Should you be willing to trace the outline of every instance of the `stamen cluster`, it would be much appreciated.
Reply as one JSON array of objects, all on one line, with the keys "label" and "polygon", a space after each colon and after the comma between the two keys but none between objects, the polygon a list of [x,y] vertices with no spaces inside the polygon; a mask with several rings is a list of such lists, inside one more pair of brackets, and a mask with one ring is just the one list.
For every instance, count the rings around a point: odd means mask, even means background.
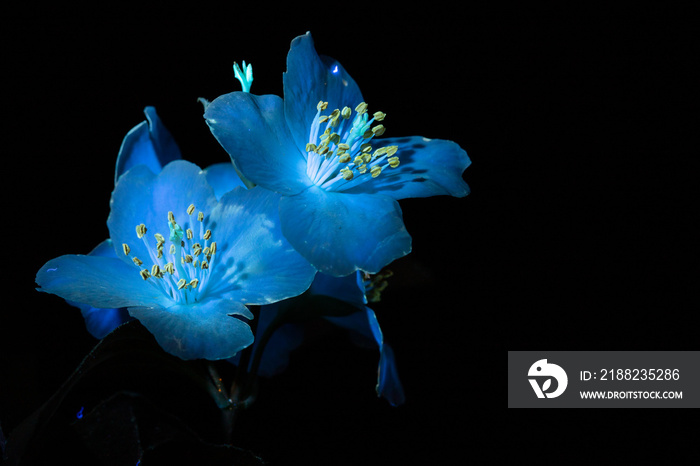
[{"label": "stamen cluster", "polygon": [[[148,252],[151,264],[151,268],[142,268],[144,261],[135,256],[130,259],[139,269],[139,273],[143,279],[148,281],[177,303],[190,303],[198,300],[206,288],[206,284],[217,247],[216,242],[210,241],[212,237],[212,231],[204,228],[204,213],[199,211],[194,221],[195,206],[191,204],[186,211],[189,218],[188,228],[184,230],[176,221],[173,212],[168,212],[169,239],[170,243],[167,253],[164,253],[166,240],[162,234],[154,233],[155,246],[149,242],[147,235],[147,228],[145,224],[136,225],[136,236],[142,240]],[[122,247],[124,255],[129,256],[131,249],[125,242]],[[192,228],[197,222],[199,226],[197,234]],[[152,278],[157,280],[148,280]]]},{"label": "stamen cluster", "polygon": [[[386,130],[383,124],[371,125],[375,122],[382,122],[387,115],[380,111],[373,113],[371,120],[367,111],[368,107],[363,101],[355,109],[355,116],[351,122],[352,110],[346,106],[341,110],[335,109],[328,115],[322,115],[329,103],[321,101],[317,104],[317,112],[310,129],[309,142],[306,146],[307,158],[307,174],[317,186],[329,191],[343,191],[377,177],[388,167],[394,168],[399,165],[399,159],[396,155],[399,146],[388,146],[379,148],[373,151],[370,141],[376,136],[381,136]],[[320,128],[325,125],[322,134]]]}]

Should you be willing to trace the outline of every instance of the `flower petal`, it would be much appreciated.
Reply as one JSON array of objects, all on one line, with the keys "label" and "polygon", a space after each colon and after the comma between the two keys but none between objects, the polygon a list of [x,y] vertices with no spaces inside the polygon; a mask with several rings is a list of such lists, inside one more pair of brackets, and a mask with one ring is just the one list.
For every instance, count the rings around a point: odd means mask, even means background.
[{"label": "flower petal", "polygon": [[232,315],[242,315],[252,320],[252,314],[243,304],[227,299],[211,299],[191,305],[177,305],[166,308],[157,306],[151,307],[131,307],[128,312],[140,321],[154,336],[161,347],[171,354],[186,360],[197,359],[207,359],[212,360],[230,358],[253,342],[253,334],[248,324]]},{"label": "flower petal", "polygon": [[306,160],[293,141],[284,118],[283,101],[277,96],[271,95],[257,96],[243,92],[235,92],[218,97],[210,103],[206,110],[204,117],[212,133],[222,146],[245,177],[257,185],[285,194],[294,194],[313,184],[306,174]]},{"label": "flower petal", "polygon": [[377,141],[377,147],[384,147],[394,145],[399,146],[398,156],[401,164],[395,168],[387,168],[375,179],[344,192],[351,193],[367,193],[371,194],[380,193],[398,199],[417,197],[426,197],[438,195],[449,195],[457,197],[464,197],[470,192],[469,188],[462,178],[462,173],[471,163],[465,151],[452,141],[426,138],[418,136],[397,138],[384,138]]},{"label": "flower petal", "polygon": [[[148,230],[147,240],[154,251],[156,242],[153,238],[153,234],[160,233],[167,239],[169,234],[168,219],[168,212],[172,211],[178,224],[185,230],[190,227],[190,223],[196,222],[196,212],[191,221],[187,214],[188,205],[194,204],[197,211],[202,211],[207,215],[217,203],[213,189],[208,185],[205,174],[196,165],[183,160],[171,162],[157,176],[143,165],[137,166],[122,176],[116,186],[111,198],[111,210],[107,223],[117,256],[129,264],[135,255],[145,262],[150,255],[142,239],[138,238],[135,227],[140,224],[145,224]],[[127,258],[122,251],[122,244],[128,244],[132,251]]]},{"label": "flower petal", "polygon": [[[120,325],[131,319],[128,314],[126,308],[98,308],[81,303],[68,301],[69,304],[79,308],[84,319],[88,332],[98,339],[102,339],[113,330]],[[107,239],[94,248],[88,255],[91,256],[96,256],[116,258],[115,252],[113,248],[111,240]]]},{"label": "flower petal", "polygon": [[378,396],[382,396],[389,401],[391,405],[396,406],[404,403],[405,397],[402,385],[398,376],[393,351],[390,346],[384,343],[383,335],[374,311],[364,306],[363,310],[344,317],[326,317],[326,319],[337,325],[353,332],[362,338],[377,345],[380,353],[377,377],[376,391]]},{"label": "flower petal", "polygon": [[80,255],[64,255],[49,261],[37,272],[36,283],[40,286],[39,291],[55,294],[69,301],[84,304],[98,308],[119,308],[137,305],[160,304],[165,303],[166,299],[164,295],[141,278],[137,268],[116,258]]},{"label": "flower petal", "polygon": [[245,187],[231,162],[224,162],[211,165],[203,170],[205,174],[208,183],[213,189],[217,198],[220,199],[224,194],[238,186]]},{"label": "flower petal", "polygon": [[307,33],[294,39],[287,57],[287,71],[283,74],[284,96],[284,112],[292,135],[298,148],[302,151],[308,142],[310,125],[317,111],[316,107],[319,101],[328,102],[329,112],[336,108],[341,110],[345,105],[353,109],[364,100],[359,88],[355,82],[338,62],[328,57],[320,57],[315,50],[311,34]]},{"label": "flower petal", "polygon": [[343,277],[336,277],[322,273],[317,273],[315,278],[309,290],[310,294],[327,296],[344,301],[353,305],[363,310],[366,300],[364,293],[364,286],[361,279],[362,272],[357,272]]},{"label": "flower petal", "polygon": [[352,273],[359,269],[371,273],[376,273],[392,261],[409,253],[411,249],[411,238],[404,226],[400,207],[396,201],[386,196],[361,194],[352,195],[324,191],[316,186],[298,195],[289,197],[283,197],[280,201],[280,217],[282,224],[282,232],[295,249],[320,271],[333,276],[344,276]]},{"label": "flower petal", "polygon": [[237,188],[223,196],[218,205],[212,212],[210,220],[217,244],[217,251],[209,281],[212,288],[207,288],[207,293],[217,293],[247,304],[263,305],[301,294],[308,288],[314,277],[316,270],[290,245],[281,232],[278,210],[280,195],[256,186],[249,190]]},{"label": "flower petal", "polygon": [[123,140],[117,159],[115,174],[115,184],[120,176],[134,166],[141,164],[147,165],[153,173],[159,173],[163,166],[170,162],[181,158],[180,150],[168,130],[162,123],[154,108],[149,106],[144,109],[147,120],[137,125],[129,131]]}]

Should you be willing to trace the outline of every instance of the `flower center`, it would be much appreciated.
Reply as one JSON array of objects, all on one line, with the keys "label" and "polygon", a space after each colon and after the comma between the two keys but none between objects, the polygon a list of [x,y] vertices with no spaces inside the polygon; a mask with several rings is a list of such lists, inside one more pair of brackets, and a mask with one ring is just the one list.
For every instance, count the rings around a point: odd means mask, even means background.
[{"label": "flower center", "polygon": [[370,117],[367,112],[367,104],[363,102],[356,107],[354,118],[352,111],[349,107],[333,110],[328,116],[321,113],[327,109],[328,102],[320,101],[317,106],[317,112],[312,122],[308,142],[306,146],[307,158],[307,174],[316,185],[328,191],[344,191],[377,177],[388,167],[393,168],[399,166],[399,158],[395,155],[399,146],[389,146],[378,148],[374,152],[370,141],[376,136],[381,136],[386,129],[381,123],[371,127],[372,123],[383,121],[386,115],[381,112],[376,112]]},{"label": "flower center", "polygon": [[[148,240],[146,224],[136,225],[136,236],[144,242],[149,255],[151,268],[142,268],[144,261],[135,256],[130,259],[138,267],[140,276],[177,303],[192,303],[199,300],[205,292],[217,247],[216,242],[211,241],[212,231],[204,228],[204,215],[201,211],[194,217],[195,207],[192,203],[187,210],[189,221],[184,224],[187,228],[183,229],[175,220],[174,212],[168,212],[169,241],[171,245],[165,253],[166,238],[160,233],[154,233],[155,245]],[[122,246],[125,255],[129,256],[131,249],[125,242]]]}]

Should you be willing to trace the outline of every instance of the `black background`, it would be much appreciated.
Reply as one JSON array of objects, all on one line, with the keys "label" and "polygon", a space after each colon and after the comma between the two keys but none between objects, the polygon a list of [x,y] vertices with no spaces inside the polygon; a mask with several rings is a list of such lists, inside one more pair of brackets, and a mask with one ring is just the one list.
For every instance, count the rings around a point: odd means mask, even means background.
[{"label": "black background", "polygon": [[[202,166],[228,159],[204,123],[198,97],[210,99],[239,88],[230,65],[245,60],[254,66],[253,93],[281,94],[286,55],[292,38],[311,30],[318,52],[338,59],[358,83],[371,109],[387,112],[387,136],[416,135],[454,140],[466,150],[474,163],[463,175],[473,192],[463,200],[444,197],[401,201],[406,225],[413,238],[413,252],[390,267],[396,274],[375,311],[396,355],[407,398],[405,406],[393,408],[373,394],[377,352],[358,349],[337,334],[316,338],[294,354],[287,373],[263,383],[257,403],[238,420],[235,443],[276,464],[401,464],[409,459],[447,465],[455,453],[466,459],[476,451],[502,453],[479,439],[503,436],[506,424],[528,430],[529,420],[494,421],[497,412],[505,407],[505,350],[697,350],[697,327],[690,324],[697,310],[697,232],[690,226],[698,211],[693,194],[698,174],[698,148],[689,144],[698,108],[695,98],[697,54],[687,12],[660,7],[631,10],[513,7],[447,7],[434,3],[395,8],[353,4],[312,7],[229,4],[226,8],[145,4],[84,7],[44,6],[4,12],[3,29],[11,38],[6,48],[3,122],[4,257],[2,321],[2,374],[0,378],[0,423],[6,436],[61,385],[95,344],[77,310],[55,297],[34,292],[33,276],[45,261],[65,253],[86,253],[108,235],[106,221],[116,156],[124,134],[144,119],[142,108],[153,104],[187,159]],[[204,406],[202,425],[219,420]],[[56,454],[80,458],[80,449]]]}]

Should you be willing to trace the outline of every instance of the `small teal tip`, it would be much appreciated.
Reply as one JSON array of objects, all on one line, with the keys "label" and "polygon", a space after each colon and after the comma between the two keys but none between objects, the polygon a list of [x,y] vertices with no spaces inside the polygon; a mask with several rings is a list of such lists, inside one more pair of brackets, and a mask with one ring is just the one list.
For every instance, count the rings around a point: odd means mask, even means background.
[{"label": "small teal tip", "polygon": [[241,84],[243,92],[250,92],[250,90],[253,80],[252,65],[242,61],[242,69],[235,61],[233,66],[234,72],[236,78]]}]

